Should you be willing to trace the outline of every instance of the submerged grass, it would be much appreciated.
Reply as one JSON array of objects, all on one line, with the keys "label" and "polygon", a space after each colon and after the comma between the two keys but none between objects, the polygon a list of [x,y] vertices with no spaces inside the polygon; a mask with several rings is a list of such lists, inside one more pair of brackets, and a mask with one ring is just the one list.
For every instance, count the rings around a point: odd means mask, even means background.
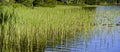
[{"label": "submerged grass", "polygon": [[[7,6],[3,6],[1,10],[0,9],[1,13],[0,19],[1,18],[0,37],[0,51],[3,52],[44,52],[44,49],[48,46],[46,45],[54,46],[61,41],[66,38],[74,37],[75,33],[75,32],[79,32],[83,28],[91,28],[89,27],[94,21],[94,14],[93,16],[94,11],[87,11],[82,9],[82,7],[74,6],[58,6],[54,8],[42,7],[27,8],[23,6],[19,7]],[[7,19],[5,22],[5,18]]]}]

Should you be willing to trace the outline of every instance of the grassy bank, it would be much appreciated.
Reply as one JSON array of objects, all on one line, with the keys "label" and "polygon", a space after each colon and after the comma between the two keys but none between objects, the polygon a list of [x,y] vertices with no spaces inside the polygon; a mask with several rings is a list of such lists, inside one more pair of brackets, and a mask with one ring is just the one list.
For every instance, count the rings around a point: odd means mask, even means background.
[{"label": "grassy bank", "polygon": [[93,16],[94,11],[90,11],[82,9],[82,7],[76,6],[58,6],[54,8],[44,7],[39,7],[29,8],[22,6],[18,7],[8,6],[2,6],[1,9],[1,17],[0,15],[1,20],[1,24],[0,30],[1,28],[0,35],[0,51],[5,52],[31,52],[35,51],[35,52],[39,51],[40,52],[44,52],[44,50],[48,44],[52,45],[53,46],[60,41],[64,40],[62,39],[73,37],[75,34],[75,32],[79,32],[83,28],[89,28],[89,25],[93,23],[94,19],[94,14]]}]

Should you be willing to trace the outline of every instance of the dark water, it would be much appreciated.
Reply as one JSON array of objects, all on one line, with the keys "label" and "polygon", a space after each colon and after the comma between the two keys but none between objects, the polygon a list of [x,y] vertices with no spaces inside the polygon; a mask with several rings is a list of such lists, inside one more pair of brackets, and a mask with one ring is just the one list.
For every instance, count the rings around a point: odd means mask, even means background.
[{"label": "dark water", "polygon": [[[47,47],[45,51],[46,52],[120,52],[120,26],[119,26],[115,24],[119,24],[120,22],[120,7],[118,6],[100,6],[95,9],[96,13],[97,14],[94,14],[96,18],[95,17],[95,22],[99,24],[99,25],[92,27],[90,28],[92,29],[87,29],[87,31],[84,27],[83,30],[80,32],[76,32],[76,36],[75,34],[73,39],[64,39],[67,41],[62,42],[54,47],[53,48],[51,47]],[[103,25],[104,24],[106,25]]]}]

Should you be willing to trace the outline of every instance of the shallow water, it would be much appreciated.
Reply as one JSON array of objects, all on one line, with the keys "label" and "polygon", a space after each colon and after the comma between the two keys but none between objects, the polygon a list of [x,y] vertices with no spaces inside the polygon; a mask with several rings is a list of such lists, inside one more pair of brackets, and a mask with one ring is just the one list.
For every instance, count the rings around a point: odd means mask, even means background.
[{"label": "shallow water", "polygon": [[[119,46],[120,42],[120,26],[115,25],[120,23],[120,7],[118,6],[100,6],[98,7],[95,9],[94,9],[96,12],[96,14],[94,14],[96,18],[95,17],[95,21],[98,25],[99,23],[99,25],[92,27],[91,28],[91,29],[86,30],[84,27],[83,30],[80,32],[76,32],[76,35],[74,35],[74,38],[70,39],[64,39],[66,40],[59,43],[61,44],[58,44],[54,47],[50,47],[48,46],[45,50],[45,52],[120,52],[120,44]],[[102,24],[107,24],[103,26]]]}]

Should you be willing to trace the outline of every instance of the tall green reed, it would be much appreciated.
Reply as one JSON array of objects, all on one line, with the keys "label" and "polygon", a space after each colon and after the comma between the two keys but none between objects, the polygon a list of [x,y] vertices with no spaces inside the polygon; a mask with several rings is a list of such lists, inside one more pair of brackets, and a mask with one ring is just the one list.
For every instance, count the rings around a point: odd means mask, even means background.
[{"label": "tall green reed", "polygon": [[54,8],[44,7],[46,8],[40,7],[34,7],[34,9],[29,8],[25,7],[19,7],[7,6],[3,6],[4,9],[2,9],[4,15],[0,17],[4,17],[7,16],[8,20],[7,19],[5,23],[3,19],[0,27],[1,31],[0,40],[1,41],[0,46],[0,50],[3,52],[9,52],[7,51],[14,52],[44,52],[44,50],[47,46],[48,45],[54,47],[56,44],[61,42],[62,45],[63,40],[67,38],[68,39],[74,37],[76,31],[77,32],[78,32],[82,30],[82,28],[90,28],[89,25],[89,23],[93,23],[94,19],[92,12],[94,12],[93,10],[91,13],[87,11],[82,9],[81,7],[75,6],[59,6]]}]

